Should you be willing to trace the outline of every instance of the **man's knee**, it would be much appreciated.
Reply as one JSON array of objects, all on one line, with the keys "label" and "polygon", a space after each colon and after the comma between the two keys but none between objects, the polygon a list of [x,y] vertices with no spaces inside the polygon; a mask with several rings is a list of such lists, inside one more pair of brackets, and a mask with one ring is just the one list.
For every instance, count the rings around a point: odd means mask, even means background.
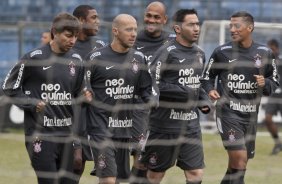
[{"label": "man's knee", "polygon": [[156,172],[148,170],[147,173],[147,177],[150,183],[153,184],[159,184],[164,176],[165,174],[165,172]]},{"label": "man's knee", "polygon": [[193,170],[186,170],[185,172],[186,180],[187,182],[185,183],[193,184],[195,183],[200,184],[202,182],[203,174],[203,169],[197,169]]}]

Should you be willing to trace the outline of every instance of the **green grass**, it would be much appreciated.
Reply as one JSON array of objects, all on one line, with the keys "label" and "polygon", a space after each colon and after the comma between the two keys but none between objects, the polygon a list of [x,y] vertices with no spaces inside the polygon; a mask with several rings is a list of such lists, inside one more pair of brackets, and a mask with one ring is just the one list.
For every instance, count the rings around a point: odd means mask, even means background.
[{"label": "green grass", "polygon": [[[0,134],[0,143],[1,147],[0,156],[0,184],[17,184],[21,183],[28,184],[36,184],[36,180],[34,172],[31,167],[24,145],[24,137],[22,133],[17,132]],[[248,168],[246,174],[246,184],[276,184],[281,183],[282,164],[282,153],[276,156],[268,156],[273,146],[273,140],[268,136],[257,136],[257,142],[256,155],[254,159],[249,161]],[[223,148],[219,135],[213,134],[205,134],[203,135],[205,154],[205,161],[206,165],[204,177],[202,184],[218,184],[225,173],[227,162],[227,156],[225,151]],[[165,184],[181,184],[185,182],[183,171],[176,167],[174,167],[167,171],[166,175],[162,183]],[[97,178],[89,175],[93,165],[92,161],[87,163],[85,171],[80,183],[83,184],[93,184],[98,183]]]}]

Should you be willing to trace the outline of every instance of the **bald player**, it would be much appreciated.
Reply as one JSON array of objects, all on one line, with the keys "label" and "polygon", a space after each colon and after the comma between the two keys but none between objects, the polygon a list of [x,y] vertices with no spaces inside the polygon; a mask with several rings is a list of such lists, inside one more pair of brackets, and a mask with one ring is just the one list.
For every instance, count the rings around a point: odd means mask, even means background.
[{"label": "bald player", "polygon": [[[170,40],[175,37],[175,34],[171,34],[163,30],[168,20],[166,10],[166,6],[161,2],[155,1],[148,4],[144,13],[144,27],[138,34],[134,47],[136,50],[140,51],[144,54],[146,59],[146,63],[149,65],[151,64],[151,60],[155,52],[163,45]],[[143,146],[147,128],[148,119],[143,117],[148,117],[149,111],[144,109],[139,109],[134,112],[133,125],[132,134],[133,132],[132,141],[132,148],[131,153],[134,157],[134,161],[131,172],[133,177],[131,184],[142,183],[147,183],[146,179],[146,175],[147,169],[140,162],[142,150],[141,149]],[[139,97],[138,102],[143,103]]]},{"label": "bald player", "polygon": [[132,113],[136,95],[140,96],[144,103],[148,103],[151,98],[152,81],[146,65],[144,56],[141,52],[131,49],[136,39],[137,31],[137,24],[135,18],[127,14],[120,14],[113,20],[112,27],[113,40],[109,45],[98,50],[90,52],[86,59],[89,65],[87,71],[87,78],[89,85],[89,90],[93,91],[94,101],[89,109],[89,114],[91,125],[89,125],[89,132],[96,170],[96,174],[99,178],[99,183],[114,184],[128,179],[130,172],[129,155],[128,144],[132,135],[131,132],[133,121]]}]

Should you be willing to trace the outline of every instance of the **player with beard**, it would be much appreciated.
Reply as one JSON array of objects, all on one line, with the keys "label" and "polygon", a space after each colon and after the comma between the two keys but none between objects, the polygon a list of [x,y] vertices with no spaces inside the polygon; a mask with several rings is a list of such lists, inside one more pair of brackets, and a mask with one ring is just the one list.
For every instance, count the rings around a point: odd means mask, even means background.
[{"label": "player with beard", "polygon": [[72,126],[73,128],[75,120],[73,116],[73,107],[83,87],[84,71],[82,60],[79,54],[70,49],[74,46],[80,28],[79,21],[72,15],[65,13],[61,13],[56,16],[53,21],[51,31],[52,41],[47,44],[24,55],[21,59],[8,74],[4,82],[2,87],[5,94],[11,97],[18,106],[24,110],[25,138],[25,143],[31,162],[31,164],[36,173],[39,184],[51,184],[55,183],[70,184],[74,182],[72,177],[68,175],[73,171]]},{"label": "player with beard", "polygon": [[119,14],[113,21],[112,26],[113,40],[111,44],[96,51],[92,51],[87,57],[88,70],[87,71],[87,78],[94,95],[94,101],[88,112],[92,124],[88,127],[93,151],[96,170],[96,174],[99,178],[99,183],[115,184],[121,180],[127,180],[130,174],[129,161],[129,152],[128,147],[129,141],[132,135],[131,131],[132,127],[132,113],[134,105],[134,101],[135,96],[140,96],[144,102],[148,103],[151,98],[152,84],[152,80],[145,63],[145,59],[142,53],[131,48],[135,41],[137,33],[137,25],[136,21],[132,16],[125,14]]},{"label": "player with beard", "polygon": [[[101,40],[95,38],[99,29],[99,23],[100,23],[98,14],[96,10],[92,6],[88,5],[80,5],[74,9],[73,14],[76,18],[77,17],[81,25],[80,31],[78,35],[78,38],[73,48],[76,52],[80,54],[82,58],[85,58],[89,52],[105,46],[106,44]],[[86,161],[93,161],[93,156],[90,147],[88,143],[87,124],[90,121],[87,118],[86,106],[77,106],[75,111],[78,115],[80,124],[75,130],[79,132],[78,134],[80,137],[80,141],[75,142],[74,145],[75,152],[74,157],[74,173],[78,174],[80,178],[83,173],[85,166]]]},{"label": "player with beard", "polygon": [[[254,29],[254,19],[252,15],[244,11],[240,11],[233,14],[231,17],[229,30],[231,34],[232,41],[229,42],[216,48],[211,56],[204,73],[202,81],[204,88],[212,100],[216,101],[216,119],[217,127],[221,136],[223,143],[228,155],[228,167],[225,175],[220,184],[243,184],[248,161],[254,157],[255,153],[255,139],[256,135],[258,111],[262,95],[269,95],[273,93],[279,84],[278,81],[276,62],[272,54],[270,49],[265,46],[255,42],[252,37],[252,33]],[[215,78],[218,77],[217,90],[215,87]]]},{"label": "player with beard", "polygon": [[205,59],[205,54],[195,43],[198,39],[200,31],[200,25],[196,10],[192,9],[181,9],[176,12],[173,19],[174,23],[173,27],[177,37],[163,46],[157,51],[152,60],[151,69],[152,74],[158,86],[159,96],[159,107],[151,111],[149,119],[149,133],[142,161],[148,168],[147,176],[150,183],[155,184],[159,184],[164,176],[166,171],[176,163],[184,172],[187,184],[201,184],[204,165],[204,156],[202,142],[202,137],[200,125],[198,108],[205,113],[210,111],[208,97],[201,87],[200,78],[204,67]]},{"label": "player with beard", "polygon": [[[158,49],[170,39],[174,38],[175,34],[170,34],[163,30],[164,26],[167,22],[166,8],[164,4],[160,2],[155,1],[148,5],[144,14],[144,28],[138,33],[134,47],[137,50],[142,52],[145,56],[147,64],[150,65],[150,61],[157,49]],[[133,127],[132,132],[133,136],[132,141],[133,142],[131,154],[134,156],[134,160],[131,172],[133,177],[132,178],[130,184],[141,183],[146,183],[146,175],[147,169],[144,165],[140,163],[141,155],[141,150],[143,146],[147,128],[148,121],[149,120],[143,117],[148,117],[149,110],[140,109],[140,108],[134,112]],[[140,98],[136,100],[139,103],[143,103]]]}]

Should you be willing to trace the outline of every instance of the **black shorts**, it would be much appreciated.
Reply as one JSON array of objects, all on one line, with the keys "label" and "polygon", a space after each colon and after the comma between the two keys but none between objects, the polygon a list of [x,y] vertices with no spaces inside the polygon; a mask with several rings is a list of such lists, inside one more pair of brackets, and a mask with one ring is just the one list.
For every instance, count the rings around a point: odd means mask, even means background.
[{"label": "black shorts", "polygon": [[257,123],[255,122],[243,122],[239,120],[227,118],[226,117],[222,118],[217,117],[216,120],[217,127],[222,139],[223,143],[224,146],[226,150],[247,150],[248,159],[250,159],[254,157],[255,153],[255,143],[256,135]]},{"label": "black shorts", "polygon": [[90,140],[92,151],[93,152],[96,171],[96,175],[100,178],[111,177],[117,177],[117,179],[128,179],[130,175],[130,161],[129,156],[130,158],[129,149],[129,139],[125,138],[126,139],[113,139],[95,135],[96,136],[90,136]]},{"label": "black shorts", "polygon": [[144,147],[146,133],[147,129],[149,114],[149,110],[139,109],[133,111],[133,120],[132,135],[132,139],[130,140],[132,144],[130,146],[132,156],[133,155],[140,155],[140,154],[142,147]]},{"label": "black shorts", "polygon": [[93,160],[93,155],[90,145],[90,136],[88,135],[86,139],[86,137],[81,139],[82,143],[82,157],[84,161],[93,161],[94,159]]},{"label": "black shorts", "polygon": [[[73,172],[73,148],[71,139],[68,137],[62,137],[40,136],[34,137],[26,137],[26,141],[25,143],[28,154],[31,161],[31,164],[37,176],[39,184],[62,183],[73,183],[74,181],[69,174]],[[61,171],[66,171],[62,173]],[[60,176],[59,172],[60,171]]]},{"label": "black shorts", "polygon": [[204,161],[204,157],[202,141],[202,136],[200,131],[185,135],[181,137],[176,134],[163,134],[151,131],[150,132],[147,143],[146,142],[145,152],[142,158],[142,163],[146,165],[148,169],[157,172],[164,172],[168,169],[176,164],[179,167],[183,170],[190,170],[201,169],[205,167]]},{"label": "black shorts", "polygon": [[276,97],[276,99],[272,97],[269,98],[271,99],[269,99],[267,104],[265,106],[265,113],[267,114],[276,115],[279,111],[282,115],[282,103],[278,103],[280,102],[280,99],[277,99]]}]

